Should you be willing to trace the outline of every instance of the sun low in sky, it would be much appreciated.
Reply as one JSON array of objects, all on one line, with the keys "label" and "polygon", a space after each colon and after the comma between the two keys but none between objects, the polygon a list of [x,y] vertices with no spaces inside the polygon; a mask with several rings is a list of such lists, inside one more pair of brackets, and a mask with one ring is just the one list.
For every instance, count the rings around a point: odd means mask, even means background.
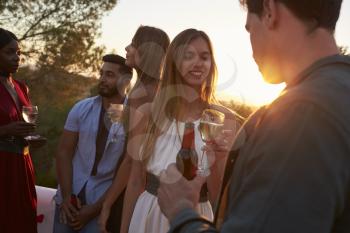
[{"label": "sun low in sky", "polygon": [[[249,34],[244,30],[246,13],[240,6],[238,0],[218,0],[218,1],[206,0],[119,0],[113,11],[103,19],[102,26],[102,36],[98,42],[107,47],[107,52],[115,52],[122,56],[126,56],[124,48],[130,43],[135,32],[140,25],[146,25],[158,27],[166,31],[171,39],[175,37],[178,33],[188,28],[194,28],[205,31],[211,39],[214,47],[216,60],[218,65],[219,77],[218,81],[217,94],[219,98],[230,98],[243,103],[259,106],[273,101],[284,87],[284,84],[278,85],[268,84],[264,82],[252,57],[252,52],[249,39]],[[339,46],[345,46],[350,47],[350,30],[347,28],[350,21],[350,1],[347,0],[343,2],[342,10],[336,32],[336,38]]]}]

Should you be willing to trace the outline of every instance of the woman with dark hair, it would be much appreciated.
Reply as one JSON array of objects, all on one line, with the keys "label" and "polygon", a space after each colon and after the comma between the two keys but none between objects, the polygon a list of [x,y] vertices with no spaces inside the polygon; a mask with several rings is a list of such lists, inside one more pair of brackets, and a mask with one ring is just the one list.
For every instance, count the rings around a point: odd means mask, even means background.
[{"label": "woman with dark hair", "polygon": [[35,125],[23,121],[21,111],[22,107],[30,105],[30,101],[28,97],[28,88],[20,82],[12,78],[12,74],[16,72],[19,66],[20,56],[20,50],[17,37],[10,31],[0,28],[0,185],[1,189],[0,196],[0,232],[8,233],[9,232],[18,232],[37,233],[36,214],[36,207],[37,201],[36,196],[34,176],[34,171],[27,143],[24,137],[28,135],[34,131]]}]

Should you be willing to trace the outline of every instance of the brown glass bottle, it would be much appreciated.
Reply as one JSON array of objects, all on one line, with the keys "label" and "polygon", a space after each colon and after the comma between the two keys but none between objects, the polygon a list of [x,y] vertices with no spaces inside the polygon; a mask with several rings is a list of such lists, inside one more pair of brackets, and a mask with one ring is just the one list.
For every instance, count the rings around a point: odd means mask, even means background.
[{"label": "brown glass bottle", "polygon": [[185,123],[184,136],[183,134],[182,144],[181,148],[177,155],[176,162],[176,164],[178,169],[183,175],[186,179],[191,180],[196,176],[197,168],[198,155],[195,149],[195,143],[194,124],[191,122],[187,123]]}]

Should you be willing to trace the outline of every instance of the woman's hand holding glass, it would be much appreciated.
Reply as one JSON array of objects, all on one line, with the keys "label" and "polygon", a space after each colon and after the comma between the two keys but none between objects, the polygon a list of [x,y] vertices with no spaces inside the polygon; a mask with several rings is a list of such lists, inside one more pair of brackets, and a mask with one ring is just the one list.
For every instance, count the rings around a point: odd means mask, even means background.
[{"label": "woman's hand holding glass", "polygon": [[[36,106],[23,106],[22,109],[22,116],[25,122],[29,123],[30,124],[35,126],[38,116],[38,107]],[[36,139],[40,137],[39,135],[30,135],[25,137],[26,140],[31,140]]]},{"label": "woman's hand holding glass", "polygon": [[34,124],[21,121],[16,121],[18,122],[13,122],[4,126],[1,127],[2,134],[0,135],[13,136],[17,136],[24,137],[29,135],[35,131],[35,129],[36,125]]},{"label": "woman's hand holding glass", "polygon": [[[216,142],[216,138],[219,136],[223,129],[225,118],[225,114],[216,110],[212,109],[205,109],[203,112],[200,120],[199,129],[201,136],[202,139],[206,146],[217,143]],[[205,155],[205,150],[204,150],[199,158],[199,162],[198,167],[197,174],[201,176],[207,176],[211,173],[210,172],[208,165],[208,159]]]}]

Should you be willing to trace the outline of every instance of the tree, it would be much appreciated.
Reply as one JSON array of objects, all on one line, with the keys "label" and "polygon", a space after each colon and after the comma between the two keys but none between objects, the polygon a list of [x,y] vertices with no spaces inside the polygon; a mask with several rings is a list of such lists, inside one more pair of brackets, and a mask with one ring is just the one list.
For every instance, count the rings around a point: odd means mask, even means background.
[{"label": "tree", "polygon": [[117,0],[23,0],[19,1],[15,0],[0,0],[0,26],[10,30],[16,34],[21,42],[23,53],[30,60],[35,61],[38,66],[51,66],[65,69],[66,71],[79,73],[86,72],[95,72],[98,68],[98,64],[104,51],[104,46],[95,46],[95,40],[100,34],[100,19],[116,5]]}]

